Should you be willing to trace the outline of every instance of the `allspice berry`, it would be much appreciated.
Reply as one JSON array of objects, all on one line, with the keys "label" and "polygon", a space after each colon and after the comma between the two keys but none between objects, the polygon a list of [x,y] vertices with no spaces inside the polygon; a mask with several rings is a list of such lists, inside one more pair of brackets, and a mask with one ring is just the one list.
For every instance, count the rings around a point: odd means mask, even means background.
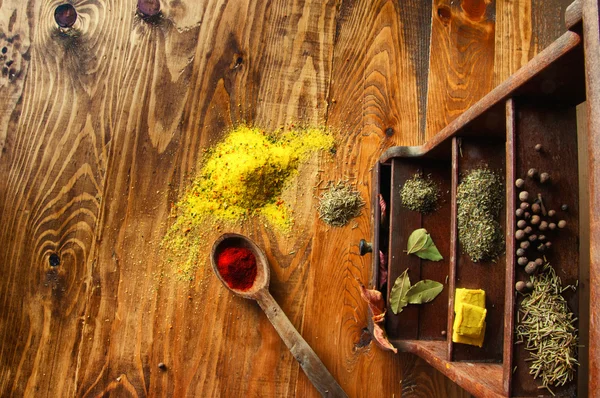
[{"label": "allspice berry", "polygon": [[533,178],[537,177],[538,173],[537,169],[533,168],[532,168],[528,170],[527,175],[529,178]]},{"label": "allspice berry", "polygon": [[523,240],[526,236],[524,231],[522,230],[517,230],[515,233],[515,238],[518,240]]},{"label": "allspice berry", "polygon": [[548,216],[550,217],[554,217],[556,215],[556,211],[554,210],[549,210],[548,212]]},{"label": "allspice berry", "polygon": [[524,220],[519,220],[517,223],[517,227],[521,229],[525,228],[527,226],[527,222]]},{"label": "allspice berry", "polygon": [[524,201],[520,204],[520,208],[524,210],[528,210],[530,206],[530,204],[529,203]]},{"label": "allspice berry", "polygon": [[540,231],[544,231],[548,229],[548,225],[547,221],[541,221],[540,226],[539,224],[539,229]]},{"label": "allspice berry", "polygon": [[516,250],[516,256],[518,257],[522,257],[526,255],[526,251],[524,249],[520,248]]},{"label": "allspice berry", "polygon": [[545,245],[547,249],[551,248],[552,244],[550,241],[547,241],[545,244]]},{"label": "allspice berry", "polygon": [[526,291],[526,283],[523,281],[519,281],[515,283],[515,288],[517,291],[522,293]]},{"label": "allspice berry", "polygon": [[531,205],[531,210],[534,214],[538,214],[541,210],[541,206],[537,203],[535,203]]},{"label": "allspice berry", "polygon": [[536,263],[532,261],[533,262],[529,262],[525,267],[525,271],[526,273],[531,275],[531,274],[535,273],[538,267]]},{"label": "allspice berry", "polygon": [[533,231],[532,227],[531,226],[527,226],[524,230],[525,234],[530,235]]},{"label": "allspice berry", "polygon": [[543,148],[542,149],[542,145],[538,143],[539,144],[536,144],[534,148],[536,152],[541,152]]},{"label": "allspice berry", "polygon": [[566,227],[567,224],[565,220],[560,220],[557,225],[558,227],[558,228],[562,229]]},{"label": "allspice berry", "polygon": [[519,257],[517,261],[517,263],[521,266],[526,266],[528,263],[528,259],[525,257]]},{"label": "allspice berry", "polygon": [[535,261],[536,265],[540,266],[543,265],[543,261],[542,258],[537,258]]},{"label": "allspice berry", "polygon": [[519,199],[523,202],[527,201],[529,198],[529,193],[527,191],[523,191],[519,193]]},{"label": "allspice berry", "polygon": [[555,230],[557,226],[555,223],[549,223],[548,228],[551,230]]},{"label": "allspice berry", "polygon": [[544,241],[546,240],[546,236],[542,234],[538,235],[538,240],[540,241]]},{"label": "allspice berry", "polygon": [[530,242],[528,241],[522,241],[520,244],[520,248],[525,249],[525,250],[529,248],[530,246]]},{"label": "allspice berry", "polygon": [[523,215],[523,217],[525,220],[529,220],[531,218],[531,214],[529,212],[525,211]]},{"label": "allspice berry", "polygon": [[529,236],[528,240],[531,242],[535,242],[537,239],[537,235],[533,234]]},{"label": "allspice berry", "polygon": [[518,188],[522,188],[524,186],[525,182],[524,180],[519,178],[515,182],[515,186]]},{"label": "allspice berry", "polygon": [[534,225],[538,225],[540,222],[541,221],[540,216],[537,215],[533,215],[531,218],[531,224]]},{"label": "allspice berry", "polygon": [[520,217],[519,218],[523,217],[524,213],[524,210],[519,208],[515,212],[516,217]]},{"label": "allspice berry", "polygon": [[533,282],[529,281],[527,283],[526,281],[526,286],[527,290],[531,291],[532,289],[533,291],[534,286]]},{"label": "allspice berry", "polygon": [[550,179],[550,175],[547,173],[545,172],[540,174],[540,183],[545,184],[543,183],[547,183]]}]

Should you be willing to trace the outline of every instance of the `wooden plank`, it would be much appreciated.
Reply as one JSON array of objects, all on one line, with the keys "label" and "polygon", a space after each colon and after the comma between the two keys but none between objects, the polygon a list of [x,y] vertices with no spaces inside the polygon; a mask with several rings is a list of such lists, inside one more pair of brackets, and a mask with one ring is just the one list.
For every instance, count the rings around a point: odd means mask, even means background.
[{"label": "wooden plank", "polygon": [[[597,210],[600,206],[600,194],[597,189],[600,184],[600,166],[598,160],[600,156],[600,108],[600,26],[599,22],[600,14],[598,0],[583,0],[583,26],[585,53],[585,72],[586,78],[588,137],[588,171],[589,175],[588,190],[589,194],[590,236],[595,237],[600,236],[600,215]],[[589,331],[589,339],[590,343],[589,352],[589,380],[588,387],[590,392],[598,391],[600,387],[600,344],[596,343],[600,340],[600,305],[590,306]],[[590,288],[589,296],[590,303],[598,303],[600,299],[600,240],[592,239],[590,243],[590,264],[589,268]]]},{"label": "wooden plank", "polygon": [[[549,184],[534,183],[531,179],[526,179],[525,188],[531,195],[541,194],[547,211],[553,209],[557,212],[556,220],[566,219],[567,227],[558,231],[549,231],[544,234],[552,243],[551,250],[544,252],[544,256],[554,268],[562,281],[563,285],[576,284],[579,276],[579,223],[577,134],[575,107],[564,108],[553,106],[546,106],[516,100],[516,108],[518,116],[516,120],[515,178],[526,178],[527,172],[530,168],[536,168],[540,173],[547,172],[552,176]],[[534,381],[529,372],[526,360],[530,357],[522,345],[515,345],[513,364],[517,368],[513,375],[513,388],[512,393],[516,396],[536,396],[540,395],[539,381]],[[587,287],[580,285],[577,292],[567,291],[563,293],[570,310],[578,317],[579,307],[578,292]],[[576,394],[576,382],[572,382],[561,388],[553,389],[558,396]],[[522,267],[516,267],[516,280],[526,280],[528,276]],[[528,258],[534,260],[537,251],[529,249]],[[536,153],[534,146],[541,143],[542,151]],[[568,211],[561,211],[561,204],[568,204]],[[518,297],[516,301],[517,309],[523,297]]]},{"label": "wooden plank", "polygon": [[433,0],[433,10],[428,87],[426,138],[431,138],[493,88],[495,17],[496,1],[474,0],[451,1],[447,0]]},{"label": "wooden plank", "polygon": [[516,189],[515,184],[516,178],[516,117],[515,102],[512,98],[506,101],[506,169],[505,182],[506,204],[505,238],[506,248],[505,286],[504,297],[505,297],[504,320],[503,355],[502,361],[503,365],[503,390],[505,395],[510,395],[512,381],[513,363],[513,342],[515,313],[515,269],[516,263],[514,254],[516,249],[515,238],[514,240],[516,225],[512,210],[517,208],[516,203]]},{"label": "wooden plank", "polygon": [[456,284],[457,266],[458,258],[459,254],[458,249],[459,246],[457,224],[457,199],[456,194],[459,181],[459,159],[461,139],[454,137],[452,141],[451,190],[452,194],[451,198],[450,245],[450,251],[449,286],[449,291],[447,313],[447,353],[446,360],[451,361],[453,357],[454,348],[454,344],[452,340],[454,316],[454,305]]},{"label": "wooden plank", "polygon": [[[504,320],[505,260],[505,254],[501,254],[496,261],[482,261],[475,264],[467,254],[463,252],[459,240],[459,244],[456,268],[456,288],[483,289],[486,294],[487,324],[483,348],[462,344],[453,344],[453,360],[475,362],[481,361],[492,362],[501,362],[503,357]],[[462,139],[459,151],[458,172],[461,177],[465,175],[472,170],[486,167],[495,172],[500,176],[505,175],[505,141],[490,140],[483,137],[478,139]],[[502,231],[506,231],[505,208],[504,203],[498,218]]]},{"label": "wooden plank", "polygon": [[[575,105],[585,98],[580,95],[580,81],[578,74],[564,72],[578,69],[580,62],[579,54],[581,39],[579,35],[569,31],[564,34],[551,45],[531,60],[526,67],[520,69],[508,79],[494,89],[465,112],[459,116],[435,136],[422,145],[413,147],[400,146],[391,148],[382,154],[380,161],[385,162],[393,157],[406,157],[435,156],[439,155],[439,150],[450,150],[450,141],[460,130],[462,134],[469,134],[462,131],[465,126],[471,127],[469,131],[478,132],[484,129],[493,133],[504,130],[498,128],[498,123],[504,120],[503,114],[505,107],[503,102],[510,96],[517,95],[527,95],[540,100],[566,102]],[[549,95],[540,89],[543,81],[548,80],[551,76],[561,84]],[[563,74],[557,74],[558,70],[563,70]],[[434,147],[437,151],[432,152]]]},{"label": "wooden plank", "polygon": [[582,21],[583,0],[575,0],[569,5],[565,11],[565,24],[566,28],[571,30],[576,25]]}]

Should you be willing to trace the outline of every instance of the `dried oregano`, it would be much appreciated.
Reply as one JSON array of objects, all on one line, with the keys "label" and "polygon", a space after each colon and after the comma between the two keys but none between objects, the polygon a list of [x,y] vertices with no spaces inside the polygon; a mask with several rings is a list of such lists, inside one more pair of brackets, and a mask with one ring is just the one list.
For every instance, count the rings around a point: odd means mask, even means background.
[{"label": "dried oregano", "polygon": [[486,168],[480,168],[472,171],[465,175],[457,191],[457,216],[459,240],[465,253],[475,262],[486,260],[495,260],[504,249],[504,239],[502,230],[497,220],[503,201],[503,188],[501,179],[497,174]]},{"label": "dried oregano", "polygon": [[360,215],[361,209],[365,204],[359,192],[349,185],[340,182],[337,184],[332,184],[321,196],[319,200],[319,205],[318,209],[320,218],[328,225],[339,227],[346,225],[351,219]]},{"label": "dried oregano", "polygon": [[425,213],[433,212],[436,208],[438,199],[440,195],[438,185],[428,176],[425,178],[419,174],[415,174],[412,178],[406,181],[401,190],[401,199],[404,206],[410,210]]}]

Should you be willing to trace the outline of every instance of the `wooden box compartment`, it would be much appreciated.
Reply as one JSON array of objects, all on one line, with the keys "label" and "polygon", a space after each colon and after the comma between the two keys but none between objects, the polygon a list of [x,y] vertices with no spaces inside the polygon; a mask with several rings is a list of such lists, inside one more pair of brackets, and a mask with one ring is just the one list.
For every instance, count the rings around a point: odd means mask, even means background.
[{"label": "wooden box compartment", "polygon": [[[515,178],[526,178],[527,170],[533,167],[551,174],[551,183],[543,185],[527,180],[526,189],[533,195],[541,194],[547,209],[555,209],[567,222],[566,229],[548,234],[554,245],[545,255],[565,284],[576,284],[579,277],[579,198],[576,105],[584,100],[580,39],[568,31],[544,56],[541,62],[532,61],[532,66],[498,87],[438,134],[434,139],[420,147],[393,147],[384,154],[375,168],[375,199],[381,194],[388,205],[388,216],[382,219],[377,199],[372,202],[375,225],[374,241],[373,282],[387,297],[396,278],[408,267],[412,284],[424,278],[444,283],[444,290],[433,302],[418,306],[407,306],[399,315],[394,315],[388,305],[385,325],[390,341],[399,349],[415,353],[476,396],[530,396],[551,395],[530,375],[526,360],[530,356],[522,345],[515,344],[514,333],[521,296],[516,294],[514,288],[516,280],[528,280],[524,270],[516,264],[514,235],[516,227],[515,209],[518,204],[518,191],[514,185]],[[498,173],[505,181],[505,199],[499,220],[505,235],[506,252],[494,262],[473,263],[462,251],[457,235],[456,220],[456,189],[466,172],[484,166]],[[457,287],[480,288],[486,290],[487,326],[483,348],[452,343],[453,295]],[[430,176],[441,188],[439,207],[434,213],[424,215],[408,210],[401,205],[400,188],[416,173]],[[426,261],[405,253],[409,233],[419,228],[427,228],[444,259],[439,262]],[[578,396],[578,377],[584,381],[587,376],[587,365],[582,363],[574,380],[564,387],[552,389],[558,396]],[[580,295],[586,295],[586,287],[580,284],[578,290],[564,293],[574,317],[586,316],[586,311],[579,312]],[[387,257],[388,283],[378,284],[379,250]],[[568,204],[568,213],[560,210],[561,204]],[[535,144],[542,144],[542,151],[534,151]]]}]

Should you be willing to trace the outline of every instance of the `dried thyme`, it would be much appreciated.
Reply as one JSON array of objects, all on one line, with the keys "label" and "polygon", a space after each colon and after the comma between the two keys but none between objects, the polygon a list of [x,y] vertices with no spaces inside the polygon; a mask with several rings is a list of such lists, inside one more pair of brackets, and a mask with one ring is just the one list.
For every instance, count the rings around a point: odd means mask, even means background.
[{"label": "dried thyme", "polygon": [[504,239],[502,230],[497,220],[503,201],[502,181],[498,175],[489,169],[481,168],[472,171],[464,177],[457,191],[457,198],[458,212],[457,216],[459,240],[465,253],[469,256],[474,263],[484,260],[495,260],[504,248]]},{"label": "dried thyme", "polygon": [[339,227],[346,225],[351,219],[360,215],[361,209],[365,204],[359,192],[355,190],[352,186],[348,185],[343,182],[336,184],[331,184],[319,199],[319,205],[318,209],[320,218],[328,225]]},{"label": "dried thyme", "polygon": [[411,178],[406,181],[401,190],[401,196],[402,204],[410,210],[425,213],[433,212],[436,208],[437,202],[440,195],[439,188],[436,183],[432,180],[430,176],[423,178],[420,174],[416,174]]},{"label": "dried thyme", "polygon": [[533,291],[523,299],[519,313],[519,322],[516,328],[516,343],[526,343],[526,349],[530,352],[529,367],[529,373],[536,378],[541,378],[542,386],[546,388],[553,394],[549,386],[562,386],[573,379],[576,368],[579,364],[576,358],[578,340],[577,331],[574,324],[577,319],[569,309],[566,301],[561,293],[568,289],[576,290],[574,286],[563,287],[560,279],[551,265],[546,263],[541,273],[530,278],[533,285]]}]

